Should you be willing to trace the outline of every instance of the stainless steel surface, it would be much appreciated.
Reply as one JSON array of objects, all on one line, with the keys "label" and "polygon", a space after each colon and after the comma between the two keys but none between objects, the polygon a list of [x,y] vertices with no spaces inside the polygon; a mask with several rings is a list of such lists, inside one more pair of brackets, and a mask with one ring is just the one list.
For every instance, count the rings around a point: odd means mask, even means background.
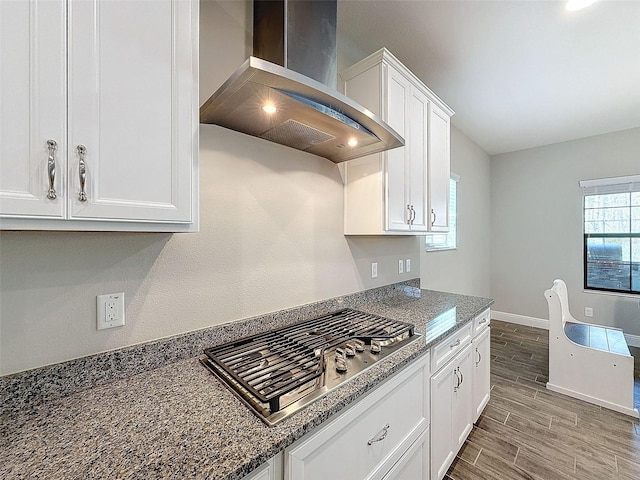
[{"label": "stainless steel surface", "polygon": [[53,140],[47,140],[48,154],[48,161],[47,163],[49,188],[47,194],[47,198],[52,200],[56,199],[57,195],[55,189],[55,152],[57,148],[57,143]]},{"label": "stainless steel surface", "polygon": [[86,177],[86,163],[85,159],[86,151],[86,147],[83,145],[78,145],[77,150],[79,158],[79,169],[80,191],[78,197],[79,201],[83,202],[87,201],[86,188],[85,189]]},{"label": "stainless steel surface", "polygon": [[272,0],[267,2],[261,1],[254,2],[253,55],[295,71],[335,89],[337,82],[337,52],[336,43],[337,1],[326,1]]},{"label": "stainless steel surface", "polygon": [[[337,73],[336,50],[336,1],[313,2],[285,0],[277,1],[254,2],[254,53],[200,108],[200,123],[214,124],[324,157],[337,163],[402,146],[405,140],[372,112],[335,90]],[[266,103],[275,108],[270,114],[262,110]]]},{"label": "stainless steel surface", "polygon": [[379,361],[421,337],[413,332],[413,325],[349,309],[345,309],[310,320],[205,350],[206,356],[200,361],[215,374],[254,412],[267,424],[272,425],[287,417],[347,381],[358,375]]},{"label": "stainless steel surface", "polygon": [[374,437],[368,441],[368,445],[372,445],[374,443],[381,441],[385,439],[388,433],[390,426],[389,424],[386,424],[380,432]]}]

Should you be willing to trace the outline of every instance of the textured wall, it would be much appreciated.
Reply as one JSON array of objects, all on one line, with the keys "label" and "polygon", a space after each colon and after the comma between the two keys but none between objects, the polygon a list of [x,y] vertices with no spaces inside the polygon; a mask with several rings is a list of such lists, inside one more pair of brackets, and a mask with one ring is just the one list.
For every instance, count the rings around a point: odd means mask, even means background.
[{"label": "textured wall", "polygon": [[426,252],[422,247],[421,260],[421,287],[426,288],[487,297],[491,296],[490,285],[490,156],[458,130],[452,126],[451,137],[451,171],[460,176],[457,193],[458,219],[457,242],[459,247],[455,250]]},{"label": "textured wall", "polygon": [[[212,325],[401,281],[418,275],[420,258],[418,237],[390,238],[346,238],[343,234],[343,204],[342,183],[337,166],[330,161],[213,126],[200,126],[200,233],[187,234],[0,232],[0,374],[6,374],[202,328]],[[201,2],[201,103],[251,54],[250,9],[247,2]],[[124,328],[96,331],[95,294],[125,291],[127,324]],[[397,258],[411,258],[414,270],[411,274],[397,275]],[[379,278],[370,280],[370,261],[379,262]]]},{"label": "textured wall", "polygon": [[575,318],[585,320],[584,307],[588,306],[594,308],[594,318],[589,321],[623,328],[626,333],[640,335],[640,311],[638,298],[583,292],[582,203],[580,180],[640,174],[640,129],[631,129],[492,157],[491,164],[491,228],[492,232],[491,275],[491,292],[496,301],[494,310],[546,319],[549,313],[543,290],[550,287],[555,278],[562,278],[567,283],[571,310]]}]

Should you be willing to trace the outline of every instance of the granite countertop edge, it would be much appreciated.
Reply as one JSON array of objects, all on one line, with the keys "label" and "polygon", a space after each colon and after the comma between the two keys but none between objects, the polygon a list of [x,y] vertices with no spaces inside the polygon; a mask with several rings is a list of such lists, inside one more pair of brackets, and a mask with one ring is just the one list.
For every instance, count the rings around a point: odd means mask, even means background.
[{"label": "granite countertop edge", "polygon": [[[421,289],[409,284],[396,287],[393,292],[373,298],[362,297],[351,306],[363,311],[415,323],[415,332],[423,335],[423,340],[413,342],[307,407],[272,427],[264,425],[193,357],[107,384],[74,393],[68,397],[45,402],[22,413],[11,412],[2,415],[0,465],[0,478],[28,478],[35,474],[47,473],[49,465],[43,466],[44,459],[55,459],[51,465],[59,473],[61,469],[73,476],[108,476],[122,478],[145,478],[150,474],[170,473],[185,478],[241,479],[306,434],[329,420],[429,350],[432,346],[466,325],[494,303],[491,299]],[[128,398],[131,403],[121,414],[108,414],[95,403],[95,398],[108,399]],[[144,434],[158,432],[156,448],[152,455],[145,455],[145,447],[136,445]],[[439,325],[436,337],[426,335],[429,326],[455,307],[454,322],[449,315],[446,325]],[[123,450],[109,440],[131,441],[131,447]],[[193,450],[189,454],[177,455],[170,451],[182,448]],[[77,422],[67,432],[63,428],[71,417]],[[201,402],[210,397],[213,414]],[[74,431],[87,432],[87,438],[79,439]],[[164,431],[157,425],[162,418],[165,422]],[[94,446],[101,437],[107,445]],[[87,453],[88,444],[97,450]],[[93,434],[94,428],[102,431],[101,435]],[[161,393],[163,402],[156,400]],[[36,437],[30,442],[29,435]]]}]

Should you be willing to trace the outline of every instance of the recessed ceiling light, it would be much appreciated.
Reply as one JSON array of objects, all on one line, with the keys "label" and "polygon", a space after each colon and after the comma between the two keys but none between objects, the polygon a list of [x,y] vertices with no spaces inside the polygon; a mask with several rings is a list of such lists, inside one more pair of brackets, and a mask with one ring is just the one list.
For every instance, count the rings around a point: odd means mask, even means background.
[{"label": "recessed ceiling light", "polygon": [[262,108],[264,112],[265,112],[268,114],[274,114],[277,110],[277,108],[272,104],[265,104]]},{"label": "recessed ceiling light", "polygon": [[358,145],[358,141],[354,138],[350,138],[347,143],[350,147],[354,147]]},{"label": "recessed ceiling light", "polygon": [[573,11],[580,10],[589,6],[597,1],[598,0],[568,0],[566,6],[566,10]]}]

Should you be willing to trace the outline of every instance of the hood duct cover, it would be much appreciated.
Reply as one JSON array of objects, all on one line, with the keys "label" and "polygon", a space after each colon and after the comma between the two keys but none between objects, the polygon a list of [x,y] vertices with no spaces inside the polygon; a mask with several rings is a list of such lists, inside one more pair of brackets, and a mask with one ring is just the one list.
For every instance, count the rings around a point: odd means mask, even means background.
[{"label": "hood duct cover", "polygon": [[[330,81],[335,70],[335,1],[290,1],[256,1],[254,12],[254,52],[260,52],[285,66],[252,56],[207,100],[200,110],[200,123],[214,124],[324,157],[337,163],[404,145],[403,138],[370,111],[326,85],[303,74],[284,67],[295,63],[297,70],[306,70],[299,58],[306,58],[310,75]],[[274,27],[284,23],[288,34],[282,32],[280,38],[274,38]],[[305,49],[304,56],[298,52],[296,61],[287,62],[287,55],[293,58],[296,51],[293,44]],[[315,45],[324,38],[334,50],[327,56],[327,45]],[[328,64],[326,75],[318,69],[318,65]],[[267,104],[273,108],[269,114],[262,108]],[[286,44],[286,37],[296,37],[293,43]],[[296,23],[296,18],[304,19]],[[301,39],[301,34],[309,38]]]}]

